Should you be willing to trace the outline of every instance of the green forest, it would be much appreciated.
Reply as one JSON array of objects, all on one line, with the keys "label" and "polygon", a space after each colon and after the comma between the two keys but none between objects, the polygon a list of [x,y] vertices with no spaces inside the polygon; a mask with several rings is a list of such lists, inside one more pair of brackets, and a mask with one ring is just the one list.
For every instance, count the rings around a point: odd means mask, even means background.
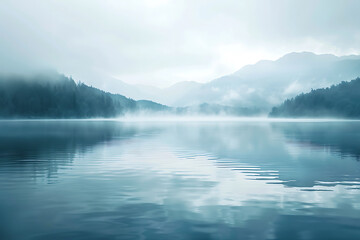
[{"label": "green forest", "polygon": [[313,90],[309,93],[301,94],[292,99],[288,99],[279,106],[273,108],[269,115],[272,117],[321,117],[354,118],[360,118],[360,77],[349,82],[342,82],[338,85],[334,85],[330,87]]},{"label": "green forest", "polygon": [[161,111],[169,109],[166,106],[149,101],[137,101],[130,99],[118,94],[112,94],[87,85],[79,82],[77,84],[73,79],[60,74],[55,73],[47,74],[38,74],[31,76],[13,76],[4,75],[0,76],[0,118],[75,118],[114,117],[128,113],[133,113],[140,110],[153,111]]}]

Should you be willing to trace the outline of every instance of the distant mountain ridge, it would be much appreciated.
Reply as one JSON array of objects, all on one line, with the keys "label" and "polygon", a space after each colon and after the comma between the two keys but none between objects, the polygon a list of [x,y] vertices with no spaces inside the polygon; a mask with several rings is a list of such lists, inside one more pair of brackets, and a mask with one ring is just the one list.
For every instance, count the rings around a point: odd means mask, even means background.
[{"label": "distant mountain ridge", "polygon": [[[289,53],[274,61],[266,60],[262,60],[255,64],[245,66],[232,74],[221,77],[204,84],[193,82],[180,82],[168,88],[155,90],[152,92],[147,91],[144,95],[144,99],[148,99],[171,106],[186,106],[199,105],[203,103],[240,107],[263,109],[264,112],[268,112],[274,105],[278,105],[286,99],[293,97],[302,92],[307,92],[313,89],[325,87],[345,81],[353,79],[360,76],[360,56],[356,55],[344,56],[340,57],[330,54],[322,54],[318,55],[310,52],[301,52],[297,53]],[[133,98],[132,94],[127,94],[125,89],[119,93]],[[138,91],[146,92],[140,87]]]},{"label": "distant mountain ridge", "polygon": [[195,90],[203,84],[197,82],[191,81],[186,81],[177,83],[166,88],[160,88],[152,86],[145,85],[131,84],[126,83],[120,80],[113,80],[115,87],[112,87],[113,91],[114,91],[122,95],[124,95],[136,100],[150,99],[150,100],[161,103],[165,105],[176,107],[182,107],[187,106],[182,104],[178,104],[179,100],[184,96],[184,94]]},{"label": "distant mountain ridge", "polygon": [[340,84],[325,88],[317,89],[305,94],[301,94],[292,99],[288,99],[279,106],[273,108],[269,115],[272,117],[314,117],[326,117],[349,118],[360,118],[360,78],[358,78],[349,82],[341,82]]}]

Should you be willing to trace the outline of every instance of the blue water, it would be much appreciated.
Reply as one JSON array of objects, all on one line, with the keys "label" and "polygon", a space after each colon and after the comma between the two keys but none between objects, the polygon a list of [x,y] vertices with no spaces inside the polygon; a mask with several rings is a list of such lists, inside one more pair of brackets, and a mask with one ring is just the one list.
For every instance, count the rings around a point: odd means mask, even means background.
[{"label": "blue water", "polygon": [[288,240],[305,239],[360,239],[360,122],[271,122],[265,121],[161,122],[79,121],[0,121],[0,239],[155,239],[284,239]]}]

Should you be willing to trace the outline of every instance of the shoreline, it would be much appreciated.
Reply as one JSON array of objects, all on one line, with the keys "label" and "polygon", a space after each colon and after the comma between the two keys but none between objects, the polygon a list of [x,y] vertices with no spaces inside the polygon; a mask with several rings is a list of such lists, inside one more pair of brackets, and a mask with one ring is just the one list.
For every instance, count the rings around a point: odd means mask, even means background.
[{"label": "shoreline", "polygon": [[82,119],[62,118],[45,118],[23,119],[0,119],[0,123],[3,122],[45,122],[49,121],[70,122],[82,122],[99,121],[107,122],[105,121],[114,122],[286,122],[319,122],[317,123],[326,122],[360,122],[360,119],[352,119],[330,118],[282,118],[260,117],[238,117],[206,116],[198,116],[190,117],[186,116],[182,117],[177,116],[171,117],[159,117],[129,116],[124,117],[112,118],[86,118]]}]

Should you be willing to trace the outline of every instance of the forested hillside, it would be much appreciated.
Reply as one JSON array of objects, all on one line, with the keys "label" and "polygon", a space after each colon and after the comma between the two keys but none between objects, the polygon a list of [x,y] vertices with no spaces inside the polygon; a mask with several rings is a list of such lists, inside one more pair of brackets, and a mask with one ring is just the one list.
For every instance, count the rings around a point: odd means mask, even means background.
[{"label": "forested hillside", "polygon": [[317,89],[305,94],[301,94],[293,98],[286,101],[278,107],[274,107],[269,116],[276,117],[330,117],[353,118],[360,118],[360,78],[358,78],[349,82],[342,82],[338,85],[334,85],[328,88]]},{"label": "forested hillside", "polygon": [[0,76],[0,118],[80,118],[103,117],[115,117],[129,112],[133,113],[139,110],[156,111],[169,109],[166,106],[149,101],[144,101],[138,102],[129,98],[116,94],[112,94],[87,85],[83,83],[77,83],[72,79],[56,73],[47,73],[28,76],[10,76],[4,75]]}]

